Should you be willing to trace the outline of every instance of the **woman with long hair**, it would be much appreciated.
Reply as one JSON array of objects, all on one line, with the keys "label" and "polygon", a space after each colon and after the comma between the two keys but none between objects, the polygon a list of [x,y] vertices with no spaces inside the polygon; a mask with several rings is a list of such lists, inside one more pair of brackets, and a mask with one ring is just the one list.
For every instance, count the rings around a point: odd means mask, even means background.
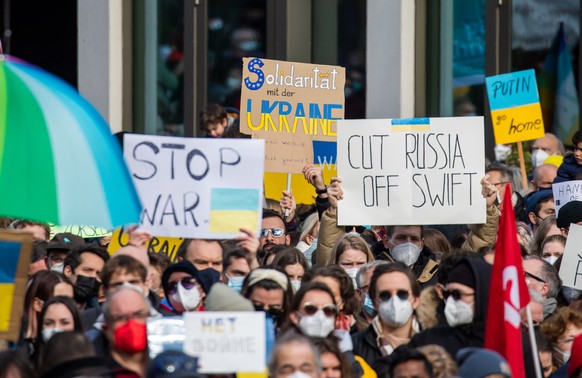
[{"label": "woman with long hair", "polygon": [[45,270],[36,273],[29,279],[24,299],[24,308],[20,335],[20,339],[18,345],[26,350],[31,356],[34,351],[34,343],[39,336],[39,323],[40,313],[45,303],[52,297],[61,295],[73,298],[73,285],[70,280],[61,273]]}]

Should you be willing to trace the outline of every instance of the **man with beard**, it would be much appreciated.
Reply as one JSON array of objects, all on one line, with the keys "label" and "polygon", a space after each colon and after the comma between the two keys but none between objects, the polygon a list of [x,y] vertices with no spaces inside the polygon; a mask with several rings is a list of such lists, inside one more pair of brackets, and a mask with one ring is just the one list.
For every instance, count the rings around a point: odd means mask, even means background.
[{"label": "man with beard", "polygon": [[105,249],[97,245],[90,244],[77,247],[71,251],[71,252],[65,259],[63,272],[66,277],[69,278],[74,285],[74,299],[79,305],[80,309],[86,309],[87,305],[92,299],[96,299],[101,282],[101,273],[105,264],[109,259],[109,255]]},{"label": "man with beard", "polygon": [[290,237],[287,233],[286,224],[277,212],[270,210],[264,210],[262,219],[261,230],[259,239],[260,243],[260,248],[265,252],[266,252],[275,245],[289,245],[290,241]]}]

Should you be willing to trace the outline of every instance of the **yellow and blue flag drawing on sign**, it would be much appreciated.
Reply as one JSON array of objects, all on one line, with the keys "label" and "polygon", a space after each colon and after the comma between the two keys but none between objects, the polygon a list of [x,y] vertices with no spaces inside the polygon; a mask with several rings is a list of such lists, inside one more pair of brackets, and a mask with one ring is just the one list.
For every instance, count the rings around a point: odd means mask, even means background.
[{"label": "yellow and blue flag drawing on sign", "polygon": [[215,233],[237,233],[241,227],[247,228],[254,233],[258,232],[259,213],[257,205],[259,202],[259,190],[255,189],[239,188],[212,188],[211,193],[210,220],[210,232]]}]

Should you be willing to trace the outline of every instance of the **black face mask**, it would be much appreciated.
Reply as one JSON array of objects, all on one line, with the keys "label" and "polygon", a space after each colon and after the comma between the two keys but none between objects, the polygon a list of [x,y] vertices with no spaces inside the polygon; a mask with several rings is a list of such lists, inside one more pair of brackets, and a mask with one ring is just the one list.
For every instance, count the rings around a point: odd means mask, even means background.
[{"label": "black face mask", "polygon": [[97,296],[99,291],[100,283],[93,277],[89,277],[82,275],[77,275],[77,279],[74,288],[74,298],[77,303],[82,304],[86,303],[92,298]]}]

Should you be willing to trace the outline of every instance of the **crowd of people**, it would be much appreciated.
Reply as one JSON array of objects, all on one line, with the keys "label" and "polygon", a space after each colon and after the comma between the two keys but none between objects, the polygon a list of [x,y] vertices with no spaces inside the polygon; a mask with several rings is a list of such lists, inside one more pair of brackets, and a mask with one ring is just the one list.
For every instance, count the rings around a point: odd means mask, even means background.
[{"label": "crowd of people", "polygon": [[[571,223],[582,224],[582,201],[568,202],[556,213],[551,188],[553,182],[578,179],[582,168],[582,131],[573,138],[574,151],[568,155],[558,138],[549,133],[533,143],[533,170],[529,188],[522,187],[518,170],[500,163],[490,164],[481,182],[487,217],[485,225],[393,225],[338,227],[337,208],[344,195],[341,178],[333,178],[327,186],[319,166],[308,164],[303,170],[305,178],[317,194],[314,206],[297,206],[292,192],[284,191],[279,202],[266,200],[259,238],[246,228],[233,240],[184,239],[173,262],[166,255],[148,251],[149,234],[132,228],[128,244],[111,254],[107,251],[108,238],[85,239],[64,232],[51,237],[48,225],[26,220],[3,219],[2,227],[32,233],[34,239],[19,339],[0,354],[0,377],[179,377],[198,376],[196,359],[178,350],[168,350],[151,359],[148,347],[146,320],[200,311],[261,311],[274,325],[276,340],[264,373],[276,378],[443,377],[512,377],[510,367],[501,355],[484,347],[487,308],[490,291],[492,263],[503,246],[495,246],[503,200],[501,194],[507,183],[512,184],[517,236],[520,243],[539,360],[544,377],[582,377],[582,291],[563,286],[558,274]],[[217,108],[203,115],[211,135],[219,138],[230,125],[226,113]],[[522,310],[525,376],[534,378],[536,366],[526,328],[527,316]],[[239,373],[226,370],[220,377]]]}]

